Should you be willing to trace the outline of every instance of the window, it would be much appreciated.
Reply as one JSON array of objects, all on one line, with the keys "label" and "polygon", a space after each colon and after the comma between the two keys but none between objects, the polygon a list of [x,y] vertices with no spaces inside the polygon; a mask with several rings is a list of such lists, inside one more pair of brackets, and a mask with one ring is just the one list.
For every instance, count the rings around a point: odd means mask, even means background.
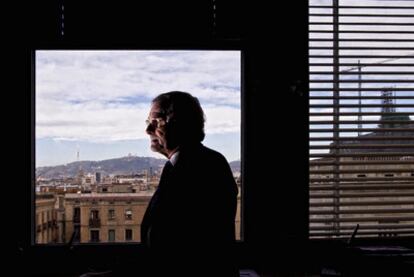
[{"label": "window", "polygon": [[114,220],[115,218],[115,210],[113,209],[109,209],[108,212],[108,220]]},{"label": "window", "polygon": [[114,242],[115,240],[115,230],[108,230],[108,241],[110,242]]},{"label": "window", "polygon": [[128,220],[132,220],[132,210],[130,209],[126,209],[125,212],[125,219]]},{"label": "window", "polygon": [[97,228],[101,227],[101,221],[99,217],[99,211],[97,210],[91,210],[90,213],[89,223],[89,227],[93,228]]},{"label": "window", "polygon": [[90,233],[90,242],[98,242],[100,241],[99,234],[99,230],[91,230]]},{"label": "window", "polygon": [[80,235],[81,237],[80,230],[80,224],[74,224],[74,232],[72,234],[73,238],[73,242],[75,243],[79,243],[80,241]]},{"label": "window", "polygon": [[99,219],[99,211],[97,210],[91,210],[90,215],[90,219]]},{"label": "window", "polygon": [[[36,198],[48,191],[57,199],[57,195],[63,196],[62,207],[57,210],[50,202],[50,209],[56,211],[59,218],[65,219],[57,233],[60,237],[57,241],[68,243],[74,230],[79,230],[81,244],[91,241],[87,236],[90,228],[124,228],[124,224],[140,224],[147,204],[157,185],[165,159],[160,155],[151,151],[145,131],[145,124],[151,101],[158,93],[174,90],[188,91],[199,99],[207,117],[205,145],[221,152],[229,162],[241,194],[241,51],[227,50],[172,51],[112,50],[35,50],[34,115],[35,121],[35,178]],[[236,237],[240,240],[241,212],[240,194],[236,222]],[[83,225],[81,215],[90,216]],[[124,214],[123,218],[115,218],[116,214]],[[105,242],[105,235],[99,241]],[[136,237],[130,239],[139,242]]]},{"label": "window", "polygon": [[[414,178],[408,174],[414,169],[414,23],[414,2],[408,1],[371,0],[367,1],[345,0],[311,0],[309,9],[310,119],[310,194],[309,235],[311,239],[348,238],[359,223],[358,237],[414,237]],[[333,178],[321,178],[327,174],[332,174]]]},{"label": "window", "polygon": [[133,233],[132,229],[126,229],[125,232],[125,240],[128,241],[132,240],[133,238]]},{"label": "window", "polygon": [[80,209],[81,208],[78,207],[74,208],[73,213],[73,222],[76,223],[80,223]]}]

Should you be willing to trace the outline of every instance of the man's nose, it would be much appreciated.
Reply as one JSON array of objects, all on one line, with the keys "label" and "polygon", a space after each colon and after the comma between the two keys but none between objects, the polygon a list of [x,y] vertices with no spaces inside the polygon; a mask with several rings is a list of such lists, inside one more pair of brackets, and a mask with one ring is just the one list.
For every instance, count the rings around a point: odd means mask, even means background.
[{"label": "man's nose", "polygon": [[149,134],[153,134],[154,132],[154,126],[153,128],[152,124],[149,124],[146,128],[146,133]]}]

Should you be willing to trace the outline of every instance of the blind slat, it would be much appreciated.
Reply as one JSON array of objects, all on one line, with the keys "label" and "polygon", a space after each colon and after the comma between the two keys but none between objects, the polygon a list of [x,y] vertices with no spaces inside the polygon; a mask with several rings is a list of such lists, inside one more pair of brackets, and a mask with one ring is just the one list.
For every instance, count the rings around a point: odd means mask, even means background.
[{"label": "blind slat", "polygon": [[310,203],[310,207],[325,207],[338,206],[342,207],[349,206],[358,206],[362,207],[375,206],[385,206],[406,205],[412,205],[412,201],[408,200],[397,200],[399,201],[394,200],[394,201],[387,200],[375,201],[372,200],[368,201],[351,201],[341,202],[338,204],[331,202],[312,202]]},{"label": "blind slat", "polygon": [[[394,182],[390,182],[386,185],[373,185],[369,184],[359,185],[355,185],[341,184],[341,185],[338,189],[341,190],[360,190],[358,189],[365,190],[382,190],[387,189],[385,190],[396,189],[414,189],[414,184],[406,184],[400,185],[394,183]],[[336,185],[313,185],[310,189],[310,191],[327,191],[336,189]],[[362,179],[361,182],[363,181]]]},{"label": "blind slat", "polygon": [[[391,114],[396,115],[414,115],[414,111],[410,111],[412,112],[403,112],[389,113],[371,112],[340,112],[339,115],[346,116],[351,116],[355,115],[359,116],[378,115],[387,115]],[[338,114],[338,113],[335,114],[331,112],[310,112],[309,115],[312,116],[330,116]]]},{"label": "blind slat", "polygon": [[376,213],[379,214],[384,214],[397,213],[401,214],[410,213],[414,213],[414,208],[408,209],[403,209],[393,208],[391,209],[351,209],[335,211],[333,209],[329,210],[324,210],[312,209],[311,208],[310,213],[314,215],[328,215],[333,213],[342,214],[354,214],[358,215],[361,214],[365,214],[368,212],[372,214]]},{"label": "blind slat", "polygon": [[[393,9],[413,9],[414,11],[414,6],[380,6],[382,5],[376,6],[372,5],[366,6],[360,5],[356,6],[344,5],[339,5],[338,8],[341,9],[388,9],[386,10]],[[332,5],[309,5],[309,8],[318,8],[331,9],[335,7]]]},{"label": "blind slat", "polygon": [[[414,229],[414,224],[390,224],[380,225],[364,224],[359,226],[360,231],[366,229],[364,230],[371,229],[369,230],[382,229]],[[311,229],[314,230],[332,230],[332,226],[312,226]],[[342,229],[345,230],[352,230],[356,227],[352,226],[343,226]]]},{"label": "blind slat", "polygon": [[[349,25],[353,26],[357,25],[366,26],[414,26],[414,23],[406,22],[341,22],[337,25],[341,26],[342,25],[349,26]],[[332,26],[332,23],[328,22],[324,22],[312,21],[312,19],[309,23],[309,25],[327,25]]]},{"label": "blind slat", "polygon": [[[365,217],[343,217],[338,219],[339,222],[364,222],[381,221],[385,222],[386,221],[390,222],[401,221],[413,221],[414,219],[414,215],[412,216],[389,216],[387,217],[383,216],[379,217],[375,216]],[[319,223],[327,223],[332,222],[332,218],[312,218],[311,217],[310,222]]]}]

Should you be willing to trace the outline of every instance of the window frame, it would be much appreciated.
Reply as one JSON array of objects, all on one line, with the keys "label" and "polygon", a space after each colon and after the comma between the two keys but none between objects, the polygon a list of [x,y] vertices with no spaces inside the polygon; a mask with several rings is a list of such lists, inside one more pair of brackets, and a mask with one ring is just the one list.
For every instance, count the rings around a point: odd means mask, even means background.
[{"label": "window frame", "polygon": [[[244,55],[246,50],[238,43],[235,45],[231,44],[227,46],[221,42],[218,46],[206,46],[194,48],[167,46],[164,47],[158,46],[151,47],[151,50],[157,51],[158,50],[189,50],[212,51],[240,51],[240,78],[241,82],[240,87],[240,110],[241,108],[240,117],[241,122],[240,137],[241,173],[240,177],[243,181],[244,179],[245,170],[243,166],[244,152],[244,143],[243,134],[246,132],[244,124],[245,120],[244,103]],[[36,59],[35,54],[37,50],[57,50],[60,48],[52,47],[54,48],[43,47],[39,48],[30,48],[31,60],[31,125],[32,132],[31,137],[31,180],[31,198],[35,199],[36,194],[35,179],[35,171],[34,167],[35,163],[35,138],[34,134],[35,124],[35,62]],[[240,198],[241,202],[240,209],[241,220],[240,225],[240,239],[238,243],[243,241],[243,220],[243,212],[244,182],[242,181],[241,186]],[[131,221],[134,219],[132,206],[124,208],[123,217],[125,221]],[[98,48],[104,50],[138,50],[150,50],[148,49],[136,46],[132,47],[129,46],[124,48],[114,48],[104,47]],[[98,213],[98,220],[102,219],[101,211],[98,206],[92,206],[88,215],[88,221],[92,220],[92,212],[95,211]],[[31,246],[37,246],[36,241],[35,232],[31,231]],[[73,48],[62,48],[62,50],[88,50],[88,47],[75,47]],[[118,242],[115,244],[142,244],[139,242]],[[35,213],[36,208],[33,203],[33,207],[31,207],[32,213]],[[115,214],[115,218],[109,219],[109,210],[108,208],[108,220],[116,220],[116,211]],[[75,243],[76,245],[81,244],[95,244],[90,242],[88,243]],[[128,218],[127,211],[131,212],[130,218]],[[63,244],[59,244],[52,247],[64,246]],[[48,244],[42,244],[41,247],[47,247]],[[107,246],[108,242],[103,245]],[[77,205],[74,209],[78,207]]]}]

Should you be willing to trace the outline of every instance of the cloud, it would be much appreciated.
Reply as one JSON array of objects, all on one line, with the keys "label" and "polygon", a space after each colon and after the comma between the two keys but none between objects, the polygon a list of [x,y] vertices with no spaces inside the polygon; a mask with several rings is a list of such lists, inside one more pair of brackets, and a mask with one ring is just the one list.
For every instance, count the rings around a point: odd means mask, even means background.
[{"label": "cloud", "polygon": [[240,132],[241,124],[240,117],[241,119],[241,113],[240,109],[224,106],[206,106],[204,110],[206,117],[206,123],[205,130],[207,134],[216,134],[227,133]]},{"label": "cloud", "polygon": [[200,90],[201,100],[213,101],[217,98],[224,98],[219,94],[207,95],[204,91],[210,87],[222,88],[231,87],[236,89],[226,91],[230,102],[234,102],[234,90],[240,91],[240,53],[233,51],[172,51],[165,52],[155,51],[147,52],[137,51],[133,52],[105,51],[37,51],[37,57],[36,80],[37,86],[36,90],[39,97],[56,98],[62,98],[81,101],[100,100],[110,100],[122,97],[139,96],[150,99],[162,92],[173,90],[183,90],[195,93]]},{"label": "cloud", "polygon": [[148,105],[139,104],[133,105],[104,105],[101,103],[94,103],[88,102],[74,105],[64,101],[48,100],[44,100],[37,104],[37,109],[45,112],[37,114],[36,121],[36,138],[55,138],[71,140],[77,139],[91,141],[101,141],[99,142],[119,140],[143,138],[144,136],[139,134],[145,130],[144,122],[147,114]]},{"label": "cloud", "polygon": [[207,134],[216,134],[240,131],[240,53],[235,51],[40,51],[36,51],[36,138],[52,138],[56,140],[82,140],[97,142],[130,140],[146,138],[144,122],[149,111],[151,99],[160,93],[172,90],[180,90],[187,91],[199,98],[207,116],[206,130]]}]

